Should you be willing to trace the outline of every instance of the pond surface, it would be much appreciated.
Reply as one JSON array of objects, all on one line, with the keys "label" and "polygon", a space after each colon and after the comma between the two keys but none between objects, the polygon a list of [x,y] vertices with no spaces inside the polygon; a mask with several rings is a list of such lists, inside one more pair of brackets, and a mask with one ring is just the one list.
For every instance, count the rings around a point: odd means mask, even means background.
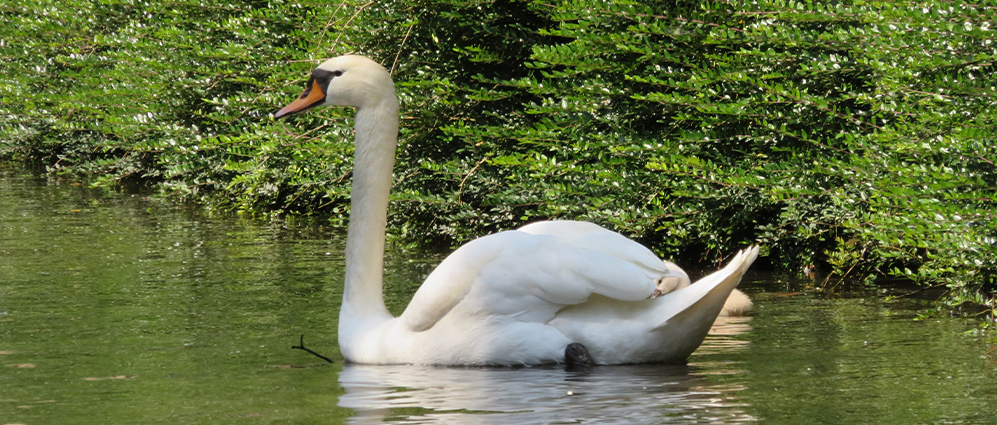
[{"label": "pond surface", "polygon": [[[807,282],[781,280],[758,274],[748,275],[740,286],[757,301],[752,316],[717,323],[707,341],[684,366],[652,365],[595,368],[587,372],[567,372],[560,368],[442,368],[403,366],[381,367],[344,365],[336,344],[336,322],[342,290],[344,232],[307,222],[270,223],[206,217],[203,211],[158,207],[139,196],[99,193],[77,185],[0,170],[0,424],[310,423],[493,424],[538,423],[686,423],[761,421],[781,423],[993,423],[997,417],[997,363],[985,342],[963,335],[976,324],[971,318],[912,319],[933,306],[930,301],[907,298],[887,303],[872,291],[820,294],[805,290]],[[389,246],[385,294],[393,312],[400,313],[421,280],[442,257]],[[331,365],[292,347],[303,334],[306,346],[337,361]]]}]

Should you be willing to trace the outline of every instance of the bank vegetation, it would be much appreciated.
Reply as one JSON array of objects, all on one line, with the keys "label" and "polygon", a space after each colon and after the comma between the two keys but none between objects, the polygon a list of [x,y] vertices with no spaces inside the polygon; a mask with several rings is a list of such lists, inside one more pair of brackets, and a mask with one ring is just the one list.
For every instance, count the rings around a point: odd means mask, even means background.
[{"label": "bank vegetation", "polygon": [[351,111],[329,109],[276,122],[271,114],[300,93],[309,70],[324,59],[349,52],[368,55],[392,70],[402,103],[402,129],[390,218],[393,234],[429,243],[457,244],[483,234],[541,219],[588,219],[624,233],[691,268],[710,267],[741,246],[760,242],[771,268],[793,273],[813,263],[833,282],[897,277],[948,289],[948,303],[995,307],[997,259],[997,87],[997,4],[993,1],[805,1],[783,0],[651,1],[607,0],[397,0],[345,2],[310,0],[6,0],[0,8],[0,157],[110,187],[131,181],[150,186],[163,198],[252,214],[317,214],[342,223],[347,215],[352,147]]}]

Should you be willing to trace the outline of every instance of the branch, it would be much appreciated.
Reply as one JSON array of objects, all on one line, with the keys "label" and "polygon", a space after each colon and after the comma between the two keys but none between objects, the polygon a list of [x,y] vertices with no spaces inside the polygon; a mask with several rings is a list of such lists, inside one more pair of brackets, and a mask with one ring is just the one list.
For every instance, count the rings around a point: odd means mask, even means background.
[{"label": "branch", "polygon": [[330,359],[309,349],[305,347],[304,348],[303,339],[304,335],[302,333],[300,340],[300,345],[298,346],[294,346],[292,345],[291,349],[298,349],[306,351],[328,362],[328,363],[332,363],[334,362]]}]

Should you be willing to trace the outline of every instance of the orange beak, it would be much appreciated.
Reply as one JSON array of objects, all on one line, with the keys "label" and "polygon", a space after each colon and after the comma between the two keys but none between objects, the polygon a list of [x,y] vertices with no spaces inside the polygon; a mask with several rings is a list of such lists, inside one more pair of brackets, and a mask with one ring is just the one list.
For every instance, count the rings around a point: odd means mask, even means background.
[{"label": "orange beak", "polygon": [[325,99],[325,94],[318,82],[312,79],[312,86],[308,88],[294,101],[277,112],[274,116],[276,118],[280,118],[288,115],[306,110],[317,105]]}]

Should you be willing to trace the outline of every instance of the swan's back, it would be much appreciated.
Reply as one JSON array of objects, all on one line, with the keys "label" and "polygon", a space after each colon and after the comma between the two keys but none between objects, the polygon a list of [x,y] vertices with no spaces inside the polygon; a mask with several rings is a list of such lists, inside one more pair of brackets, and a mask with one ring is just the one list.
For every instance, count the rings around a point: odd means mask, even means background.
[{"label": "swan's back", "polygon": [[429,329],[460,303],[471,309],[497,317],[512,317],[519,321],[546,323],[559,310],[567,306],[584,303],[593,293],[628,301],[645,300],[654,290],[654,279],[662,272],[649,272],[639,265],[603,252],[576,245],[546,234],[533,234],[517,230],[498,233],[477,239],[461,247],[442,262],[430,275],[416,293],[401,319],[408,328],[416,332]]}]

